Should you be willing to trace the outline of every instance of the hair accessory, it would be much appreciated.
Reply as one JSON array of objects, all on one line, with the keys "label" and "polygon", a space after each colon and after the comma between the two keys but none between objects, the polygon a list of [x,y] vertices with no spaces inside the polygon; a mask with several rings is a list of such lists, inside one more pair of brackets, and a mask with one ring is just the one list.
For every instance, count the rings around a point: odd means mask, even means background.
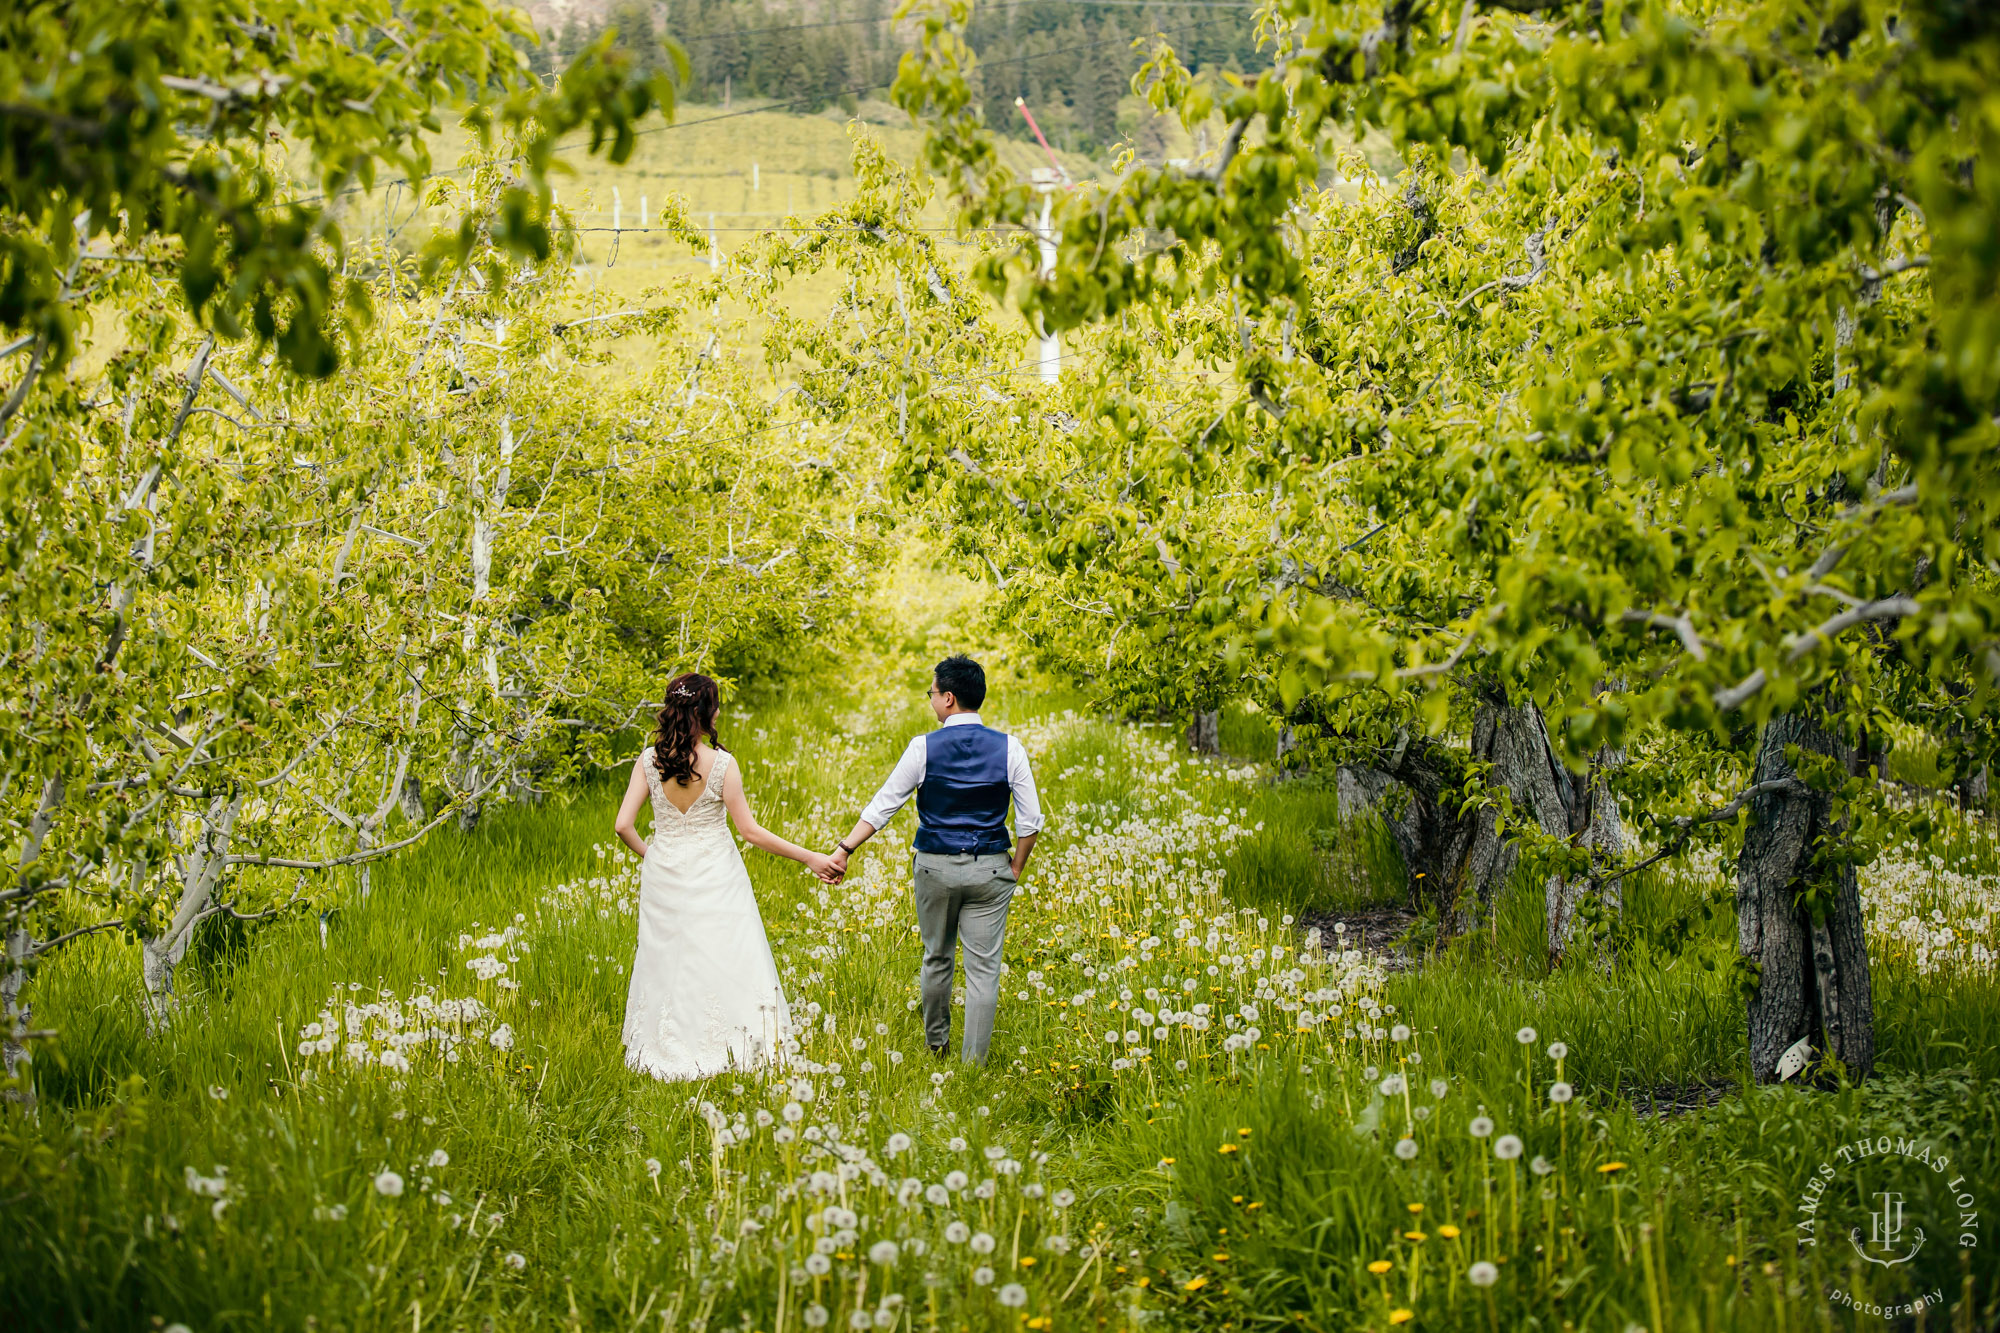
[{"label": "hair accessory", "polygon": [[684,685],[675,688],[672,693],[675,697],[694,698],[696,694]]}]

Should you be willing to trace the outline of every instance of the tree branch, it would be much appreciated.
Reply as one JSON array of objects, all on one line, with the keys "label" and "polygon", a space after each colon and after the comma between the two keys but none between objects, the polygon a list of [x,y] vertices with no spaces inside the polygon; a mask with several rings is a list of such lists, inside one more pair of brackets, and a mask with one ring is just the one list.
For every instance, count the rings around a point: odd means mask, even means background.
[{"label": "tree branch", "polygon": [[448,803],[434,818],[403,840],[364,851],[316,861],[249,855],[232,855],[227,858],[228,865],[250,865],[308,870],[322,870],[375,861],[418,842],[464,805],[481,797],[499,783],[506,773],[504,766],[482,786],[459,801]]},{"label": "tree branch", "polygon": [[[1743,790],[1724,805],[1698,815],[1678,816],[1670,821],[1678,833],[1685,834],[1700,825],[1725,821],[1734,817],[1747,803],[1758,795],[1783,791],[1803,793],[1809,789],[1796,777],[1786,777],[1757,783]],[[1598,879],[1599,885],[1608,885],[1679,853],[1686,848],[1686,840],[1683,836],[1638,862]]]},{"label": "tree branch", "polygon": [[1524,243],[1531,269],[1524,273],[1504,276],[1479,286],[1455,303],[1461,309],[1486,291],[1496,288],[1511,291],[1521,290],[1538,280],[1548,269],[1545,243],[1546,227],[1529,235]]},{"label": "tree branch", "polygon": [[1678,617],[1671,617],[1656,611],[1631,609],[1623,613],[1622,622],[1630,624],[1643,624],[1655,628],[1670,629],[1676,632],[1682,643],[1697,662],[1706,662],[1706,649],[1689,616],[1684,613]]},{"label": "tree branch", "polygon": [[1395,679],[1412,679],[1444,674],[1453,669],[1467,652],[1479,632],[1485,625],[1504,611],[1506,603],[1502,602],[1491,606],[1468,628],[1465,634],[1449,656],[1441,662],[1419,666],[1399,668],[1392,673]]},{"label": "tree branch", "polygon": [[1027,502],[1008,491],[996,480],[984,472],[977,462],[960,447],[951,451],[946,457],[958,464],[970,474],[985,481],[1024,517],[1028,515],[1029,509]]}]

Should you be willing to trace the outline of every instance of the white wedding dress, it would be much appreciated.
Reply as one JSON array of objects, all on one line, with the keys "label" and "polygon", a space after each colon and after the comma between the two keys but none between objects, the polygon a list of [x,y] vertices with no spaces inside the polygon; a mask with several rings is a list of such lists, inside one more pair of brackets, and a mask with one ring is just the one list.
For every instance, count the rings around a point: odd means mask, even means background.
[{"label": "white wedding dress", "polygon": [[718,750],[703,789],[684,814],[667,797],[650,748],[639,756],[654,810],[653,834],[641,870],[637,944],[623,1032],[627,1066],[662,1080],[688,1080],[753,1066],[778,1056],[789,1027],[788,1010],[747,870],[730,828],[721,794],[730,754]]}]

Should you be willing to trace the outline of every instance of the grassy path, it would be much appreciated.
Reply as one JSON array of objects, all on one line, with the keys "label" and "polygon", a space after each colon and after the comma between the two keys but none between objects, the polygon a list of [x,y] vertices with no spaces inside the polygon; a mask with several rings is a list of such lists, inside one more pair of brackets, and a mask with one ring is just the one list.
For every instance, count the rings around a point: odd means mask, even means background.
[{"label": "grassy path", "polygon": [[[1532,967],[1541,925],[1532,892],[1510,898],[1489,941],[1398,977],[1300,927],[1369,897],[1353,853],[1328,859],[1313,835],[1338,823],[1330,790],[1185,759],[1165,732],[1107,725],[1033,698],[996,699],[998,720],[1029,744],[1053,819],[1010,919],[1004,996],[988,1068],[933,1063],[914,1012],[917,945],[907,899],[907,812],[835,890],[754,851],[749,860],[794,1011],[807,1022],[788,1070],[664,1087],[626,1073],[619,1045],[636,891],[635,863],[611,849],[612,786],[555,805],[498,812],[474,834],[436,839],[335,914],[207,936],[177,1026],[157,1042],[141,1030],[134,954],[114,942],[75,950],[38,980],[40,1015],[64,1034],[39,1068],[42,1116],[5,1118],[0,1307],[13,1327],[378,1329],[564,1327],[651,1329],[1285,1327],[1817,1328],[1850,1326],[1825,1289],[1881,1301],[1921,1289],[1993,1315],[1991,1250],[1957,1248],[1952,1185],[2000,1208],[2000,1119],[1991,978],[1885,963],[1877,982],[1888,1074],[1863,1093],[1754,1092],[1677,1122],[1640,1122],[1622,1093],[1669,1083],[1727,1083],[1739,1058],[1741,1009],[1727,982],[1727,914],[1671,956],[1634,944],[1616,972]],[[915,671],[862,706],[817,695],[727,712],[724,729],[763,821],[821,844],[843,830],[922,715]],[[1928,1144],[1954,1166],[1901,1179],[1908,1215],[1935,1218],[1933,1244],[1901,1270],[1861,1264],[1841,1236],[1801,1249],[1796,1204],[1827,1152],[1878,1132]],[[1701,882],[1661,876],[1630,896],[1640,934],[1700,903]],[[1864,1181],[1836,1201],[1865,1226]]]}]

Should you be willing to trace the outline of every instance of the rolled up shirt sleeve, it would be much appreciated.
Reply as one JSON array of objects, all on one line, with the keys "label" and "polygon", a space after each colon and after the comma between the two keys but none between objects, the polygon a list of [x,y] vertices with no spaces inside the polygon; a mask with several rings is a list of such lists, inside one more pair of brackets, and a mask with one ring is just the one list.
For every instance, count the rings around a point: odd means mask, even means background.
[{"label": "rolled up shirt sleeve", "polygon": [[1014,808],[1016,838],[1039,833],[1045,827],[1032,770],[1024,748],[1018,739],[1010,735],[1008,739],[1008,777]]},{"label": "rolled up shirt sleeve", "polygon": [[[905,805],[923,781],[926,769],[927,744],[925,735],[919,735],[912,740],[884,783],[859,817],[876,830],[882,829]],[[1010,781],[1012,765],[1010,756]]]}]

